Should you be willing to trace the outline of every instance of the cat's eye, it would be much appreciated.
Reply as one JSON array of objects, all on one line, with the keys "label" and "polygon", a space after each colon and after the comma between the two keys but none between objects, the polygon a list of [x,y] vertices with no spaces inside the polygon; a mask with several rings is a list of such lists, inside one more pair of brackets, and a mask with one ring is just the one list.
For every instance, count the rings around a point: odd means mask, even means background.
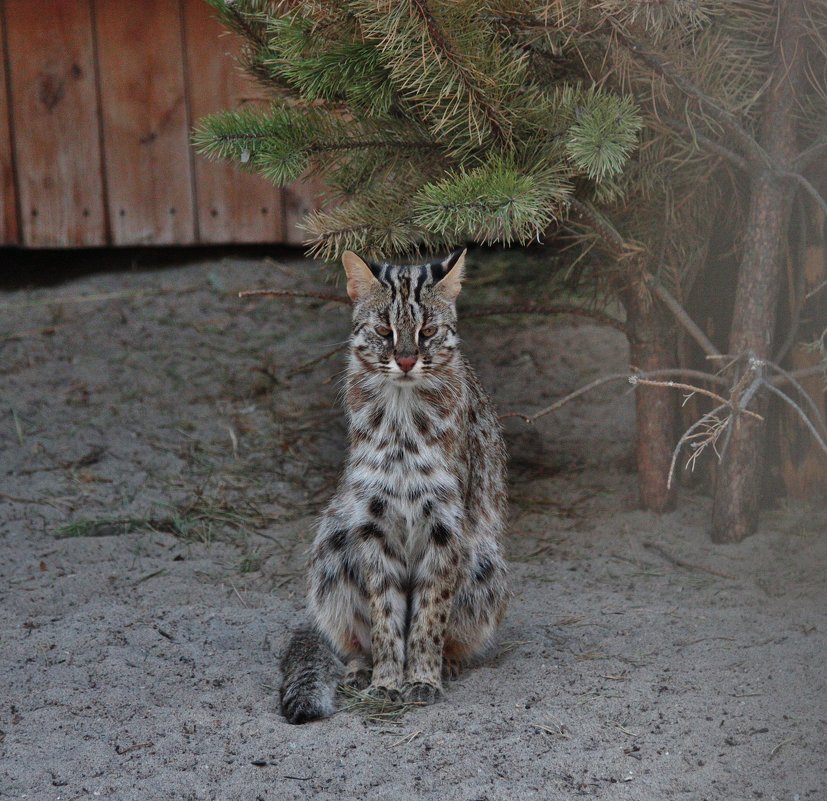
[{"label": "cat's eye", "polygon": [[434,325],[430,325],[422,328],[420,331],[422,337],[429,338],[435,335],[438,329],[438,327]]},{"label": "cat's eye", "polygon": [[374,327],[375,332],[379,335],[383,337],[389,337],[392,333],[392,329],[389,327],[381,324]]}]

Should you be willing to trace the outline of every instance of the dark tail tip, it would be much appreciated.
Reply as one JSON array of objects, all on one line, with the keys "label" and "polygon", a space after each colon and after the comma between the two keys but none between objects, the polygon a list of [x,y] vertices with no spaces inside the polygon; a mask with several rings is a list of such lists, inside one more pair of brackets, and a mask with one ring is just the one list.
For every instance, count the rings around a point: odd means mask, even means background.
[{"label": "dark tail tip", "polygon": [[336,690],[343,671],[343,665],[317,631],[311,628],[302,628],[295,631],[281,657],[281,666],[283,678],[281,689],[281,712],[290,724],[300,724],[330,716],[336,709],[335,698]]}]

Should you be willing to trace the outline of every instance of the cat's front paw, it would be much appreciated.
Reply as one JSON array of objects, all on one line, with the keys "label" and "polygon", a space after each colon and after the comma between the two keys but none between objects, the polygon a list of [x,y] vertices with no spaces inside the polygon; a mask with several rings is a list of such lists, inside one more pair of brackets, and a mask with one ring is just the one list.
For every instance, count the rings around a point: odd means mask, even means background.
[{"label": "cat's front paw", "polygon": [[443,691],[441,687],[425,682],[412,682],[404,684],[402,693],[405,701],[412,703],[423,705],[429,705],[434,703],[442,697]]},{"label": "cat's front paw", "polygon": [[340,686],[361,691],[366,689],[370,684],[372,675],[372,671],[367,668],[360,668],[355,670],[348,670],[345,674],[341,682]]},{"label": "cat's front paw", "polygon": [[402,700],[402,694],[399,689],[378,685],[372,684],[367,687],[366,692],[370,697],[378,701],[387,701],[392,703],[396,703]]}]

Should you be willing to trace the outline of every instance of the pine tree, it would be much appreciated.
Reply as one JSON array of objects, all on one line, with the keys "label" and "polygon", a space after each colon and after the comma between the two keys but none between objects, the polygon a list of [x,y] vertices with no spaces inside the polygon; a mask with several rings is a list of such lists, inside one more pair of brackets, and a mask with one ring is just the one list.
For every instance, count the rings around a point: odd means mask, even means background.
[{"label": "pine tree", "polygon": [[[747,388],[765,412],[770,337],[759,334],[778,305],[781,270],[780,251],[795,190],[824,205],[812,183],[801,176],[807,155],[823,154],[825,112],[824,39],[827,4],[822,0],[692,0],[617,0],[530,2],[526,0],[346,0],[333,4],[307,0],[208,0],[228,27],[245,38],[243,63],[274,97],[269,110],[226,112],[201,120],[194,142],[207,157],[227,159],[283,185],[309,173],[325,176],[332,205],[306,220],[310,253],[331,260],[346,249],[387,258],[441,250],[463,241],[522,245],[552,241],[557,230],[574,230],[589,258],[580,276],[624,302],[632,365],[648,373],[678,372],[679,329],[714,357],[719,351],[683,309],[702,277],[712,236],[726,203],[738,228],[730,242],[743,257],[729,352],[736,356],[724,375],[709,378],[713,387],[728,384],[734,400],[704,423],[726,429],[728,452],[719,473],[714,532],[719,539],[738,539],[754,528],[760,482],[760,425],[748,409]],[[678,430],[676,395],[670,387],[638,385],[638,457],[643,505],[661,511],[673,504],[675,491],[666,483]],[[777,239],[770,244],[756,236],[759,219]]]}]

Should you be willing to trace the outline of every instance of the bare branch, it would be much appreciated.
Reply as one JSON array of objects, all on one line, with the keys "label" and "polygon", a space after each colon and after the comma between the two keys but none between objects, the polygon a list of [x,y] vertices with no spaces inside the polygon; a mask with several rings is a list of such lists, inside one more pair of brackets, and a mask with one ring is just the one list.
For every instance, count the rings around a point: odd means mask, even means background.
[{"label": "bare branch", "polygon": [[[598,311],[572,305],[551,305],[547,306],[521,305],[503,305],[482,306],[470,311],[462,312],[463,319],[482,317],[487,316],[519,314],[548,316],[565,314],[586,317],[625,333],[627,328],[624,323],[608,314]],[[251,290],[239,292],[239,297],[268,297],[314,299],[351,305],[350,299],[344,296],[322,293],[269,289]]]},{"label": "bare branch", "polygon": [[540,418],[555,411],[568,403],[598,387],[605,384],[617,381],[629,379],[629,373],[621,373],[608,376],[595,380],[573,392],[533,415],[526,415],[521,413],[513,412],[507,413],[500,415],[500,419],[512,417],[518,417],[524,420],[528,425]]},{"label": "bare branch", "polygon": [[586,317],[613,328],[623,333],[627,332],[626,324],[606,313],[577,306],[565,305],[536,306],[532,305],[495,305],[493,306],[483,306],[471,311],[466,311],[461,314],[463,319],[500,315],[543,315],[547,316],[558,315],[570,315]]},{"label": "bare branch", "polygon": [[721,355],[719,351],[695,322],[691,318],[681,305],[655,277],[651,276],[648,282],[649,286],[656,295],[673,314],[682,326],[708,356],[717,358]]},{"label": "bare branch", "polygon": [[822,140],[813,144],[798,155],[794,160],[792,166],[799,170],[806,169],[827,147],[827,140]]},{"label": "bare branch", "polygon": [[589,205],[575,198],[570,198],[568,202],[571,209],[575,212],[581,223],[590,228],[600,237],[605,247],[618,258],[628,254],[630,250],[629,245],[626,241],[607,220]]},{"label": "bare branch", "polygon": [[826,280],[820,284],[810,291],[805,295],[805,300],[808,300],[822,290],[827,287],[827,280]]},{"label": "bare branch", "polygon": [[[785,379],[785,383],[791,384],[805,401],[809,407],[810,411],[827,434],[827,425],[821,415],[821,413],[810,395],[798,381],[793,373],[788,372],[778,365],[772,362],[767,362],[766,365],[776,372]],[[765,381],[769,386],[776,386],[776,381]],[[823,372],[823,367],[818,367],[819,372]]]},{"label": "bare branch", "polygon": [[783,375],[773,377],[767,382],[775,386],[783,386],[784,384],[791,383],[796,379],[802,379],[825,374],[825,367],[822,365],[816,365],[808,368],[803,368],[788,372]]},{"label": "bare branch", "polygon": [[[588,205],[572,197],[569,201],[569,206],[576,214],[580,221],[598,234],[606,247],[612,254],[619,258],[634,252],[635,246],[624,239],[608,221]],[[651,289],[673,314],[681,325],[708,356],[717,357],[721,355],[719,351],[680,304],[654,276],[648,276],[647,282]]]},{"label": "bare branch", "polygon": [[238,298],[251,297],[266,297],[293,298],[314,299],[335,302],[350,305],[351,301],[346,297],[323,293],[291,291],[287,290],[264,289],[260,290],[252,290],[242,291],[238,293]]},{"label": "bare branch", "polygon": [[722,386],[728,386],[726,380],[722,377],[696,370],[676,368],[644,372],[624,373],[609,375],[591,382],[567,395],[533,415],[511,412],[500,415],[500,419],[519,417],[529,424],[544,416],[553,412],[570,402],[598,387],[612,382],[625,380],[634,385],[648,379],[661,377],[678,376],[697,379]]},{"label": "bare branch", "polygon": [[773,385],[765,381],[764,384],[768,390],[780,398],[788,405],[793,408],[823,451],[827,454],[827,444],[821,437],[813,424],[798,404],[795,403],[790,397]]},{"label": "bare branch", "polygon": [[[628,380],[633,386],[640,385],[670,388],[682,389],[691,393],[696,393],[704,395],[729,406],[730,402],[716,393],[696,386],[672,381],[659,381],[644,379],[637,376],[633,376]],[[763,420],[762,416],[750,410],[743,409],[742,412],[759,420]]]},{"label": "bare branch", "polygon": [[775,171],[777,175],[796,181],[813,199],[820,208],[827,214],[827,203],[813,184],[806,178],[802,175],[792,171],[777,169]]},{"label": "bare branch", "polygon": [[691,458],[693,463],[704,449],[710,444],[717,440],[724,428],[728,426],[732,418],[731,414],[722,420],[717,420],[717,415],[731,405],[728,401],[705,414],[688,429],[682,436],[674,449],[667,481],[667,489],[671,488],[679,453],[684,444],[692,437],[697,429],[715,419],[717,423],[704,434],[705,438],[696,448]]}]

